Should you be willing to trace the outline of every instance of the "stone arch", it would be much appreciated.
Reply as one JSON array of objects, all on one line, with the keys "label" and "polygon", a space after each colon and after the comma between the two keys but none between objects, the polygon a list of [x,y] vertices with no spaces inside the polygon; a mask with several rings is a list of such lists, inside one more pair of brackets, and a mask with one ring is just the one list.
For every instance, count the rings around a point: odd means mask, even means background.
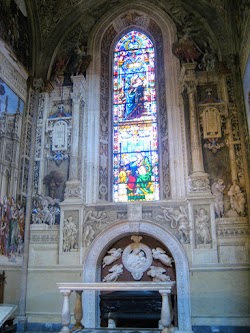
[{"label": "stone arch", "polygon": [[[83,282],[88,283],[100,281],[100,277],[101,261],[103,256],[111,245],[120,238],[133,233],[141,233],[149,235],[162,242],[170,251],[175,261],[177,282],[178,320],[178,328],[180,332],[191,332],[191,314],[190,293],[189,270],[188,260],[185,251],[180,243],[170,231],[159,225],[148,221],[140,221],[136,222],[120,221],[110,226],[101,232],[94,240],[85,258],[83,270]],[[88,309],[86,313],[84,311],[84,323],[85,327],[97,327],[98,319],[98,303],[94,291],[87,291],[84,295],[84,309]]]},{"label": "stone arch", "polygon": [[[183,199],[186,195],[185,179],[187,178],[187,155],[185,143],[184,110],[180,102],[180,89],[178,85],[179,68],[179,61],[172,53],[172,45],[176,38],[176,28],[171,18],[162,10],[146,1],[139,3],[133,2],[116,6],[113,11],[103,17],[94,28],[89,38],[89,51],[93,58],[88,70],[88,126],[86,136],[88,142],[86,146],[86,155],[89,162],[82,177],[86,179],[86,188],[97,189],[88,194],[85,199],[87,204],[92,204],[100,201],[107,202],[112,200],[110,193],[111,184],[110,161],[111,151],[109,151],[111,137],[109,136],[111,101],[111,83],[110,74],[112,46],[117,38],[132,28],[140,30],[149,36],[156,45],[158,76],[157,81],[159,92],[159,120],[161,137],[159,147],[159,152],[161,156],[161,200],[170,199]],[[86,177],[89,173],[93,177]],[[134,20],[132,14],[137,17]]]}]

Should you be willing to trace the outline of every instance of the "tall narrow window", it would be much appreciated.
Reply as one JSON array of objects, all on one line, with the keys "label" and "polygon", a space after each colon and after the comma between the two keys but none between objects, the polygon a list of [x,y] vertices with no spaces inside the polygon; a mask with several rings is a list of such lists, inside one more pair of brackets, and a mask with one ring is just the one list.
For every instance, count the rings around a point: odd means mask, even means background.
[{"label": "tall narrow window", "polygon": [[133,30],[124,35],[118,42],[114,48],[113,61],[113,176],[113,198],[115,202],[148,201],[159,200],[158,143],[157,118],[157,111],[155,81],[155,57],[154,46],[151,40],[144,34],[138,31]]}]

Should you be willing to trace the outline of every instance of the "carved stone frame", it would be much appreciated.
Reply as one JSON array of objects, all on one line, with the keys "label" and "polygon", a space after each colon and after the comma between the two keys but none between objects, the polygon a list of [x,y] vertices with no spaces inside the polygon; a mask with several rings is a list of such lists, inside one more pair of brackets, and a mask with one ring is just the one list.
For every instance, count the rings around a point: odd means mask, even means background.
[{"label": "carved stone frame", "polygon": [[[179,241],[171,233],[171,232],[163,227],[148,221],[140,221],[136,222],[120,221],[110,226],[98,235],[93,242],[88,252],[84,261],[83,272],[83,282],[99,282],[101,274],[101,260],[106,252],[116,241],[122,237],[135,233],[147,234],[163,243],[170,251],[175,261],[177,281],[178,325],[178,329],[174,332],[185,333],[192,332],[191,321],[190,287],[189,276],[189,267],[187,257],[183,248]],[[86,328],[97,328],[99,324],[98,316],[99,318],[98,294],[94,291],[85,291],[83,299],[83,313],[83,323]]]}]

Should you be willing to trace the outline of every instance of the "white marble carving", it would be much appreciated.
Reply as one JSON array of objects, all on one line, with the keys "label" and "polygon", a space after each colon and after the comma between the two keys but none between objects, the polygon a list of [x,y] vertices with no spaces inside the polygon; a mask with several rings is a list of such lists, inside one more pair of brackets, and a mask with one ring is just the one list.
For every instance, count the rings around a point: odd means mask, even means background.
[{"label": "white marble carving", "polygon": [[116,264],[110,268],[109,271],[110,273],[106,275],[103,279],[104,282],[115,282],[123,272],[123,265],[121,264]]},{"label": "white marble carving", "polygon": [[152,254],[154,259],[157,259],[161,261],[164,265],[172,267],[172,264],[173,258],[169,257],[163,249],[159,247],[158,247],[154,249],[152,249]]},{"label": "white marble carving", "polygon": [[196,226],[196,232],[198,237],[204,244],[208,244],[211,243],[212,239],[210,231],[209,217],[207,213],[204,208],[200,208],[197,215],[196,216],[195,222]]},{"label": "white marble carving", "polygon": [[91,243],[91,242],[93,239],[95,232],[95,231],[92,225],[88,224],[84,226],[83,233],[83,242],[84,246],[88,247]]},{"label": "white marble carving", "polygon": [[67,217],[69,218],[64,219],[63,232],[63,250],[64,252],[68,252],[73,250],[77,250],[78,248],[78,244],[77,237],[78,231],[77,226],[75,221],[74,221],[72,216]]},{"label": "white marble carving", "polygon": [[135,236],[135,235],[130,238],[135,242],[126,247],[123,252],[122,259],[122,261],[126,269],[130,272],[135,280],[140,280],[142,277],[144,272],[151,266],[152,262],[152,257],[151,250],[149,247],[139,241],[143,238],[140,236]]},{"label": "white marble carving", "polygon": [[68,142],[68,136],[67,131],[68,127],[67,122],[66,122],[62,120],[58,120],[54,125],[52,137],[52,151],[61,150],[67,150],[68,146],[67,140]]},{"label": "white marble carving", "polygon": [[103,259],[102,266],[103,268],[108,265],[110,265],[121,257],[122,250],[121,248],[115,249],[117,248],[113,248],[106,252],[110,255],[105,256]]},{"label": "white marble carving", "polygon": [[150,266],[150,270],[147,273],[148,276],[151,277],[153,282],[159,282],[170,281],[170,277],[169,276],[164,274],[166,271],[167,270],[162,267],[160,267]]},{"label": "white marble carving", "polygon": [[[241,189],[236,180],[234,180],[228,192],[228,196],[230,197],[230,203],[231,209],[241,216],[245,216],[245,203],[246,201],[245,196]],[[230,215],[230,211],[226,214]]]},{"label": "white marble carving", "polygon": [[[177,331],[188,333],[192,332],[190,294],[189,267],[187,257],[185,252],[179,241],[175,238],[167,228],[151,222],[141,221],[139,225],[139,232],[148,235],[158,240],[167,246],[171,254],[173,254],[176,268],[178,316],[178,326]],[[102,250],[108,245],[112,246],[114,239],[118,239],[123,234],[130,234],[130,222],[120,222],[113,225],[112,228],[107,228],[94,239],[86,256],[83,269],[83,282],[89,283],[99,281],[99,272],[96,268],[100,263],[100,258]],[[94,328],[99,326],[98,319],[99,299],[94,291],[85,291],[84,294],[83,307],[88,310],[83,313],[83,321],[86,328]]]},{"label": "white marble carving", "polygon": [[156,218],[157,222],[163,219],[168,222],[170,222],[170,225],[172,229],[177,229],[180,237],[180,242],[183,243],[190,243],[190,231],[189,220],[186,212],[184,207],[180,206],[179,208],[163,208],[163,216],[158,215]]},{"label": "white marble carving", "polygon": [[226,186],[225,185],[223,179],[218,179],[217,181],[212,184],[211,191],[214,196],[215,194],[215,212],[217,216],[218,217],[222,217],[224,214],[224,210],[223,195],[223,191],[224,191]]}]

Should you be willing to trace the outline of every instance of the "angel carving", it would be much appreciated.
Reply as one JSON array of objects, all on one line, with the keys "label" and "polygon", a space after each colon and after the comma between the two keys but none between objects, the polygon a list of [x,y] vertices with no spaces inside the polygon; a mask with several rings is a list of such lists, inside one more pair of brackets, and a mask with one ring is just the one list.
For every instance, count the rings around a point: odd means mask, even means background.
[{"label": "angel carving", "polygon": [[169,257],[163,249],[159,247],[155,248],[157,249],[152,249],[152,254],[154,259],[157,259],[161,261],[164,265],[172,267],[172,264],[173,258]]},{"label": "angel carving", "polygon": [[148,276],[151,277],[153,282],[161,282],[170,281],[170,276],[163,274],[167,271],[162,267],[159,267],[151,266],[149,271],[147,273]]},{"label": "angel carving", "polygon": [[102,266],[103,268],[108,265],[110,265],[121,257],[122,251],[122,249],[121,248],[115,249],[117,248],[113,248],[106,252],[109,254],[111,254],[104,257],[102,262],[103,266]]},{"label": "angel carving", "polygon": [[103,278],[103,282],[115,282],[123,272],[123,265],[121,264],[117,264],[113,266],[109,269],[109,271],[110,273],[108,274]]}]

